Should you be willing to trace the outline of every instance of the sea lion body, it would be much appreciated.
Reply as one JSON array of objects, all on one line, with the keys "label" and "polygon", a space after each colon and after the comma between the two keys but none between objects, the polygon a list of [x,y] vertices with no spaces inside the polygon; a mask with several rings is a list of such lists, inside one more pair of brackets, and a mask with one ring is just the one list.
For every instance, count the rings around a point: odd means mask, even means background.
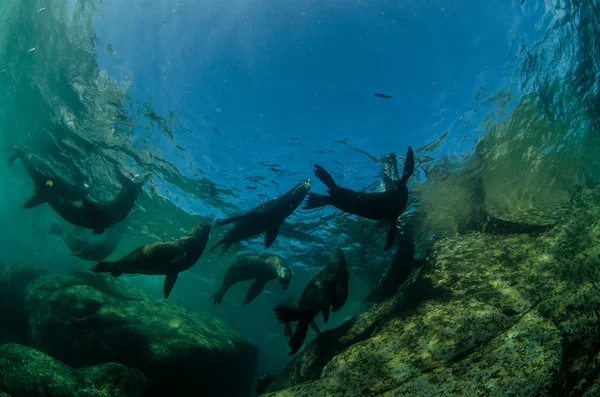
[{"label": "sea lion body", "polygon": [[338,311],[346,302],[348,295],[348,286],[349,276],[345,256],[342,250],[338,248],[331,253],[327,266],[311,279],[305,288],[301,296],[297,309],[291,308],[275,308],[274,310],[281,324],[297,321],[296,329],[288,344],[291,349],[290,355],[295,354],[300,348],[305,340],[310,322],[320,313],[322,313],[324,322],[328,322],[330,310],[334,312]]},{"label": "sea lion body", "polygon": [[233,217],[225,219],[217,223],[219,225],[224,225],[235,222],[235,224],[217,244],[210,249],[212,253],[218,246],[223,245],[221,256],[225,253],[232,244],[251,238],[261,233],[266,232],[265,237],[265,248],[269,248],[274,242],[278,235],[280,225],[284,222],[287,217],[291,215],[302,202],[310,190],[310,179],[297,185],[285,194],[277,198],[268,201],[241,216]]},{"label": "sea lion body", "polygon": [[101,236],[93,237],[89,235],[78,235],[72,232],[65,232],[59,224],[56,224],[51,227],[50,233],[61,237],[73,255],[81,259],[93,261],[101,261],[113,253],[119,244],[121,239],[121,233],[111,230]]},{"label": "sea lion body", "polygon": [[50,187],[36,187],[36,194],[42,195],[50,206],[66,221],[72,224],[83,228],[92,229],[94,234],[103,234],[105,229],[115,225],[124,220],[133,208],[138,197],[147,178],[148,177],[136,182],[127,179],[117,196],[107,203],[97,204],[92,202],[85,198],[75,200],[71,200],[58,194]]},{"label": "sea lion body", "polygon": [[95,272],[110,272],[115,278],[125,274],[165,275],[164,292],[165,300],[169,295],[180,273],[192,267],[200,258],[207,244],[211,225],[206,221],[202,221],[185,235],[175,240],[151,243],[137,248],[120,260],[112,262],[99,262],[91,270]]},{"label": "sea lion body", "polygon": [[414,259],[415,252],[414,243],[411,236],[407,235],[401,235],[399,241],[397,249],[392,258],[389,266],[376,286],[374,286],[372,291],[364,302],[377,303],[383,301],[393,296],[401,285],[406,281],[414,269],[423,265],[424,261]]},{"label": "sea lion body", "polygon": [[369,193],[360,192],[338,186],[332,176],[322,167],[315,164],[314,175],[328,187],[328,195],[324,195],[313,193],[308,194],[308,200],[303,209],[313,209],[331,205],[347,213],[373,220],[388,220],[390,223],[387,240],[384,248],[384,252],[390,248],[397,234],[397,220],[406,207],[408,200],[408,190],[406,183],[414,171],[414,154],[410,146],[407,153],[402,179],[383,192]]},{"label": "sea lion body", "polygon": [[[81,186],[77,186],[67,183],[56,174],[41,157],[34,153],[27,152],[19,148],[8,149],[13,152],[9,157],[7,162],[9,169],[17,159],[21,160],[28,175],[35,186],[44,186],[51,185],[54,192],[67,199],[72,200],[78,200],[87,195],[89,186],[84,181],[84,176],[78,176],[81,181]],[[23,208],[27,209],[35,207],[47,201],[36,193],[24,204]]]},{"label": "sea lion body", "polygon": [[237,283],[249,280],[255,280],[253,284],[251,285],[245,298],[244,305],[252,302],[260,293],[268,281],[278,279],[284,290],[287,289],[291,280],[291,270],[284,260],[280,256],[267,254],[268,255],[245,255],[238,258],[229,266],[225,273],[221,287],[211,298],[215,304],[220,304],[227,290]]},{"label": "sea lion body", "polygon": [[[278,304],[276,308],[289,308],[298,309],[298,302],[296,298],[290,297],[283,300]],[[291,323],[284,323],[284,335],[290,339],[293,335],[293,331]],[[310,323],[311,328],[318,334],[320,333],[320,330],[314,319]]]}]

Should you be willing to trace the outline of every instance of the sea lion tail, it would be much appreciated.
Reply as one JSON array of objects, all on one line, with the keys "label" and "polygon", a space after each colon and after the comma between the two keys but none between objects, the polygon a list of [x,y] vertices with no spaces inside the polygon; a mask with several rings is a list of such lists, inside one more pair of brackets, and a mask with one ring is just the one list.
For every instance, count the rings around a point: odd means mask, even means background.
[{"label": "sea lion tail", "polygon": [[315,176],[331,190],[338,188],[338,187],[333,178],[324,168],[319,165],[315,164],[314,166],[315,168],[314,172]]},{"label": "sea lion tail", "polygon": [[323,195],[315,193],[309,193],[308,196],[307,202],[303,208],[303,209],[307,210],[319,208],[327,205],[331,204],[331,200],[330,196]]},{"label": "sea lion tail", "polygon": [[111,273],[115,277],[119,277],[124,273],[122,269],[118,266],[118,262],[104,261],[97,263],[94,267],[90,268],[90,271],[101,273]]}]

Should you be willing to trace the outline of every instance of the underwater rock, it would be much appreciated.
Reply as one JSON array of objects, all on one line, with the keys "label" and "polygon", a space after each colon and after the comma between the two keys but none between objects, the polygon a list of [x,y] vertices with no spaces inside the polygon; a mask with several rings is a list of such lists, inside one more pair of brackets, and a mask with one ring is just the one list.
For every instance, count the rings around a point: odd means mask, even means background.
[{"label": "underwater rock", "polygon": [[[0,345],[0,387],[15,396],[72,397],[100,396],[123,397],[132,397],[143,396],[148,382],[146,378],[140,371],[115,363],[105,363],[100,365],[78,369],[73,369],[65,364],[29,347],[15,344]],[[0,397],[7,396],[0,391]]]},{"label": "underwater rock", "polygon": [[10,397],[10,396],[2,391],[0,391],[0,397]]},{"label": "underwater rock", "polygon": [[322,333],[268,386],[269,397],[300,396],[381,396],[498,395],[575,396],[600,387],[594,381],[600,372],[600,321],[596,313],[600,304],[600,289],[596,282],[600,277],[600,189],[580,191],[570,203],[571,209],[554,228],[544,233],[502,235],[498,234],[472,233],[441,239],[434,244],[433,251],[419,278],[392,298],[369,309],[337,328]]},{"label": "underwater rock", "polygon": [[30,266],[6,266],[0,263],[0,343],[6,343],[10,342],[28,344],[28,330],[29,328],[28,319],[24,313],[25,292],[28,284],[44,274],[46,272],[41,268]]},{"label": "underwater rock", "polygon": [[218,320],[191,312],[182,306],[160,299],[153,299],[131,285],[110,276],[88,272],[75,272],[70,274],[43,277],[29,286],[26,302],[26,310],[30,318],[32,345],[42,351],[74,367],[88,366],[106,362],[117,362],[142,371],[150,380],[151,395],[160,396],[172,395],[183,396],[198,395],[200,390],[203,395],[237,396],[250,395],[253,385],[258,348]]}]

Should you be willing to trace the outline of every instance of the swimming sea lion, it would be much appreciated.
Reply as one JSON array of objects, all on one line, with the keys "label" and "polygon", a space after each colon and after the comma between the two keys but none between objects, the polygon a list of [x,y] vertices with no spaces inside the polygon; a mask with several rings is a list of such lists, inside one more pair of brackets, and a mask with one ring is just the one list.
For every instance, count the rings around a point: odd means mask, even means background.
[{"label": "swimming sea lion", "polygon": [[235,224],[219,242],[209,250],[212,252],[220,245],[224,245],[221,254],[222,255],[227,251],[230,245],[252,237],[265,232],[265,248],[269,248],[273,244],[277,237],[280,226],[288,216],[290,216],[302,202],[310,190],[310,179],[297,185],[292,189],[280,197],[270,200],[253,209],[244,215],[228,218],[217,222],[217,225],[224,225],[235,222]]},{"label": "swimming sea lion", "polygon": [[54,223],[50,230],[51,234],[61,237],[69,249],[72,253],[71,255],[85,260],[96,261],[101,261],[113,253],[119,244],[121,237],[121,233],[112,229],[100,237],[93,237],[87,234],[77,234],[72,231],[66,232],[59,223]]},{"label": "swimming sea lion", "polygon": [[383,192],[371,193],[364,193],[341,187],[336,184],[332,176],[322,167],[315,164],[314,174],[327,186],[329,195],[310,193],[304,209],[313,209],[331,205],[345,212],[365,218],[375,220],[389,220],[390,224],[384,252],[390,248],[397,234],[397,220],[407,206],[408,196],[407,181],[414,171],[414,154],[412,148],[408,147],[406,160],[402,177],[392,189],[387,189]]},{"label": "swimming sea lion", "polygon": [[331,253],[327,266],[316,275],[312,279],[305,288],[301,296],[297,310],[293,308],[274,308],[280,323],[298,322],[295,332],[288,344],[291,349],[290,355],[295,354],[300,348],[305,340],[310,322],[317,316],[319,312],[323,312],[323,319],[326,324],[328,322],[330,307],[333,312],[337,311],[345,304],[348,294],[348,286],[349,276],[345,256],[342,250],[338,248]]},{"label": "swimming sea lion", "polygon": [[239,282],[253,279],[255,280],[250,287],[244,301],[244,305],[253,301],[261,292],[268,281],[277,279],[284,289],[288,288],[291,278],[291,270],[284,260],[278,255],[267,254],[265,255],[246,255],[238,257],[226,270],[222,284],[218,291],[209,298],[214,300],[214,304],[220,304],[225,294],[230,287]]},{"label": "swimming sea lion", "polygon": [[[84,175],[80,175],[76,178],[81,181],[80,186],[71,185],[58,177],[45,160],[36,154],[31,152],[27,152],[19,147],[6,150],[13,152],[9,157],[7,163],[9,169],[17,159],[21,160],[29,177],[35,186],[51,186],[54,192],[70,200],[77,200],[87,195],[90,186],[86,183]],[[46,202],[45,198],[39,195],[35,194],[23,205],[23,209],[30,209]]]},{"label": "swimming sea lion", "polygon": [[392,258],[388,268],[383,275],[377,285],[373,287],[372,291],[366,299],[365,297],[365,302],[376,303],[383,301],[393,296],[401,285],[406,281],[413,270],[423,265],[426,261],[414,259],[415,250],[412,236],[405,234],[400,235],[397,249]]},{"label": "swimming sea lion", "polygon": [[[282,300],[277,306],[277,308],[289,308],[298,309],[298,303],[297,299],[292,297],[287,298]],[[284,335],[289,338],[293,336],[293,332],[291,323],[284,323]],[[310,323],[311,328],[318,334],[320,333],[320,330],[314,319]]]},{"label": "swimming sea lion", "polygon": [[208,241],[209,234],[211,227],[208,221],[204,220],[185,235],[175,240],[146,244],[136,249],[118,261],[112,262],[105,261],[97,263],[90,271],[105,273],[110,272],[115,278],[125,274],[166,275],[163,292],[165,300],[170,294],[180,273],[192,267],[200,258]]},{"label": "swimming sea lion", "polygon": [[149,174],[140,180],[134,182],[126,177],[122,188],[115,198],[107,203],[96,204],[85,198],[75,200],[71,200],[55,192],[53,186],[49,185],[39,186],[34,186],[35,195],[39,195],[66,221],[76,226],[94,230],[92,234],[100,234],[104,233],[105,229],[115,225],[124,220],[133,208],[138,196],[141,191],[143,186],[150,175]]}]

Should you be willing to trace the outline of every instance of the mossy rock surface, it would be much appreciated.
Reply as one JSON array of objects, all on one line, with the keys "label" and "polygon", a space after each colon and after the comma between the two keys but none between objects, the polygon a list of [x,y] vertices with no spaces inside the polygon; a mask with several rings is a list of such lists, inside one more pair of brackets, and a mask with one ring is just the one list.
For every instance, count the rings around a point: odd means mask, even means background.
[{"label": "mossy rock surface", "polygon": [[456,396],[467,395],[490,396],[522,395],[551,396],[587,396],[600,386],[594,381],[600,372],[600,322],[597,315],[600,305],[600,251],[600,189],[580,191],[571,202],[570,210],[556,226],[545,232],[502,234],[471,233],[444,238],[436,242],[428,263],[414,283],[403,287],[396,296],[367,310],[336,329],[324,332],[311,342],[270,385],[265,395],[271,397],[298,396]]},{"label": "mossy rock surface", "polygon": [[143,396],[148,383],[147,378],[138,370],[130,368],[120,364],[110,363],[79,369],[74,369],[30,347],[14,344],[0,345],[0,387],[14,396],[49,397],[134,397]]},{"label": "mossy rock surface", "polygon": [[75,367],[87,366],[108,362],[117,362],[142,371],[150,379],[150,389],[157,395],[197,395],[200,389],[208,395],[243,396],[250,393],[254,376],[258,348],[218,320],[191,312],[183,306],[161,299],[153,299],[126,282],[116,279],[111,276],[87,272],[77,272],[64,275],[43,277],[29,286],[26,302],[26,309],[30,320],[33,345],[42,351]]}]

